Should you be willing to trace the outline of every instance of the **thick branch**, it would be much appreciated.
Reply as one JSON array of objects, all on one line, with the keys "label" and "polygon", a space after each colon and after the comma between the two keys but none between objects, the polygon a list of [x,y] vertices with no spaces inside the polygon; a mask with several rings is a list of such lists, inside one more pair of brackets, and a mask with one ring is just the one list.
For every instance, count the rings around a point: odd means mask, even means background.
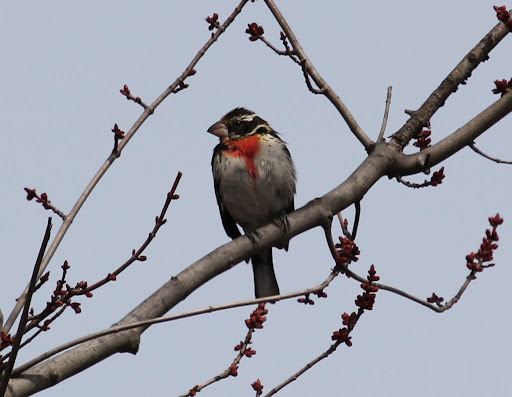
[{"label": "thick branch", "polygon": [[471,144],[476,138],[482,134],[512,111],[512,92],[509,92],[497,101],[453,133],[433,146],[427,148],[418,153],[410,155],[403,155],[393,172],[397,175],[409,175],[417,173],[429,168],[443,161],[465,147]]},{"label": "thick branch", "polygon": [[[122,325],[162,316],[198,288],[219,274],[229,269],[255,253],[256,249],[248,238],[243,236],[216,249],[184,270],[165,284],[115,325]],[[116,353],[123,352],[137,353],[141,333],[145,331],[147,326],[102,337],[86,343],[38,365],[25,372],[18,378],[10,380],[7,396],[31,394],[51,386],[75,374]],[[389,149],[386,144],[377,144],[375,150],[345,182],[324,196],[309,203],[304,207],[292,213],[288,217],[290,224],[288,234],[290,238],[324,223],[339,211],[360,200],[367,190],[384,175],[395,151]],[[269,247],[280,242],[282,238],[282,228],[272,223],[258,230],[261,236],[258,249]]]},{"label": "thick branch", "polygon": [[[331,219],[334,214],[361,200],[370,188],[382,177],[390,173],[391,167],[400,164],[402,170],[407,170],[411,173],[423,170],[417,157],[429,153],[436,164],[463,147],[512,110],[512,92],[507,94],[451,136],[416,155],[404,155],[387,143],[377,142],[373,151],[346,181],[322,197],[312,201],[288,216],[289,224],[288,237],[291,238],[312,228],[323,225]],[[175,276],[115,325],[122,325],[162,316],[198,288],[216,276],[254,254],[256,249],[247,237],[243,236],[216,249]],[[61,381],[116,353],[123,352],[136,353],[141,333],[148,327],[142,327],[137,329],[106,336],[83,344],[24,372],[20,378],[11,380],[9,386],[18,393],[29,394],[53,385],[57,381]],[[266,248],[279,243],[282,238],[282,229],[272,223],[257,230],[261,235],[258,249]],[[40,382],[34,383],[33,378],[38,378]]]},{"label": "thick branch", "polygon": [[[243,236],[216,249],[175,276],[115,325],[122,325],[162,316],[198,288],[216,276],[254,254],[257,250],[279,244],[282,238],[282,228],[272,223],[257,230],[262,235],[257,249],[247,237]],[[373,151],[348,179],[330,192],[288,215],[289,224],[288,237],[291,238],[312,228],[326,224],[336,213],[361,200],[368,190],[383,176],[388,174],[391,166],[398,163],[405,158],[414,158],[400,153],[388,143],[377,142]],[[123,352],[137,353],[141,333],[148,327],[142,327],[135,330],[125,331],[93,340],[38,365],[23,373],[20,378],[12,379],[9,384],[13,393],[6,395],[30,394],[61,381],[116,353]],[[512,93],[506,95],[488,109],[511,104]],[[443,141],[427,150],[435,149],[442,156]],[[33,382],[37,378],[39,382]]]},{"label": "thick branch", "polygon": [[262,303],[270,301],[274,302],[317,293],[326,289],[339,273],[338,269],[334,269],[322,283],[314,287],[289,293],[277,295],[270,297],[259,298],[206,307],[185,312],[131,323],[124,325],[117,325],[76,339],[66,343],[46,352],[32,360],[16,368],[13,372],[14,376],[18,376],[27,370],[55,355],[76,346],[103,336],[121,332],[127,330],[140,327],[148,328],[148,326],[195,316],[203,314]]},{"label": "thick branch", "polygon": [[417,111],[406,112],[412,116],[403,127],[393,135],[391,143],[402,150],[414,136],[424,127],[430,125],[430,119],[445,102],[449,97],[453,93],[457,90],[460,84],[465,83],[472,73],[480,64],[488,59],[488,55],[492,50],[509,32],[504,23],[500,22],[462,59],[462,60],[442,82]]}]

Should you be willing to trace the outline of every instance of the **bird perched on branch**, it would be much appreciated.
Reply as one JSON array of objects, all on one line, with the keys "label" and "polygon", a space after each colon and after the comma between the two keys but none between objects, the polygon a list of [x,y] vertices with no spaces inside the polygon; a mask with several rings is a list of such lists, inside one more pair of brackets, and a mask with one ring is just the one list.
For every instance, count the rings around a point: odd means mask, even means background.
[{"label": "bird perched on branch", "polygon": [[[296,179],[294,165],[286,145],[268,123],[252,111],[244,108],[235,108],[210,127],[208,132],[220,138],[220,143],[213,149],[212,168],[215,192],[223,226],[228,236],[234,239],[241,236],[237,224],[241,226],[246,236],[257,246],[256,238],[260,237],[256,230],[260,227],[272,221],[279,221],[287,232],[289,226],[286,214],[294,210],[294,199]],[[255,294],[256,298],[278,295],[279,289],[273,267],[272,248],[259,250],[251,259],[254,276]],[[280,248],[288,249],[288,240]]]}]

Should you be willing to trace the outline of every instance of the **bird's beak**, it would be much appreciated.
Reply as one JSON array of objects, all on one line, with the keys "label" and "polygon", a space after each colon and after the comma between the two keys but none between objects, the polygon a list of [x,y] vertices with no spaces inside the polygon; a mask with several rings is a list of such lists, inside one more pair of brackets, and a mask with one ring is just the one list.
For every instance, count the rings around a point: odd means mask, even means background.
[{"label": "bird's beak", "polygon": [[221,122],[218,122],[214,124],[206,131],[220,138],[227,137],[228,137],[228,130],[225,124]]}]

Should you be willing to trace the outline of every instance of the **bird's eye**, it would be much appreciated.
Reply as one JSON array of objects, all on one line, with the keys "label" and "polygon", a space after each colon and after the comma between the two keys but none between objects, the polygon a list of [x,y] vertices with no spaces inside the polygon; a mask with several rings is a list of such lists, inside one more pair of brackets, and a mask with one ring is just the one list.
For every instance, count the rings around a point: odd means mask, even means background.
[{"label": "bird's eye", "polygon": [[235,123],[236,126],[240,126],[242,123],[243,122],[239,119],[236,119],[234,123]]}]

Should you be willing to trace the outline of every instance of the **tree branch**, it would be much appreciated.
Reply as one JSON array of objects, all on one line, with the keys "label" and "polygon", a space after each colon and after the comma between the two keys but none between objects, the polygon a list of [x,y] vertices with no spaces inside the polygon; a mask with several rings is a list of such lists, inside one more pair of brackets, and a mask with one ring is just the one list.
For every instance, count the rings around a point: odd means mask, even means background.
[{"label": "tree branch", "polygon": [[[38,276],[40,277],[46,268],[76,216],[87,199],[103,176],[118,157],[124,148],[149,116],[153,114],[155,109],[172,93],[179,87],[182,86],[185,79],[189,76],[196,65],[206,52],[217,40],[220,36],[234,20],[249,0],[242,0],[225,22],[217,28],[217,30],[199,51],[176,81],[170,86],[149,106],[145,107],[143,113],[126,134],[119,144],[116,151],[111,153],[81,194],[75,204],[58,231],[41,263],[40,271]],[[4,327],[5,332],[8,332],[11,328],[23,307],[28,289],[28,285],[19,298]]]},{"label": "tree branch", "polygon": [[390,85],[387,90],[387,96],[385,104],[385,108],[382,125],[381,128],[377,141],[381,141],[384,137],[384,134],[386,129],[388,118],[391,100],[392,91],[392,87]]},{"label": "tree branch", "polygon": [[[402,143],[407,141],[409,130],[413,131],[418,120],[425,120],[423,116],[419,118],[414,115],[408,122],[403,134],[394,136],[392,145],[381,142],[373,143],[361,130],[348,111],[342,111],[337,107],[343,105],[337,96],[329,97],[331,91],[329,87],[326,94],[338,109],[354,133],[367,149],[371,146],[370,154],[347,180],[326,194],[288,215],[290,225],[288,234],[291,238],[312,228],[326,224],[336,213],[361,200],[371,187],[382,177],[396,171],[410,173],[421,172],[426,164],[440,162],[462,148],[492,125],[511,111],[512,103],[512,94],[508,93],[463,127],[446,139],[416,155],[404,155],[400,152]],[[271,223],[257,230],[262,235],[257,249],[245,235],[216,249],[176,275],[119,321],[118,326],[130,325],[136,321],[150,320],[163,315],[201,286],[219,274],[229,269],[261,249],[267,248],[279,243],[282,238],[282,228]],[[26,371],[17,379],[10,379],[8,395],[20,395],[31,394],[55,384],[81,371],[118,352],[127,352],[136,353],[139,346],[140,336],[149,325],[145,325],[134,329],[121,331],[89,341]],[[307,59],[296,39],[274,4],[272,0],[265,1],[280,23],[301,59]],[[319,88],[328,87],[309,62],[307,62],[309,74]],[[204,55],[206,44],[195,59]],[[242,1],[237,9],[243,7],[247,1]],[[428,106],[437,104],[427,99]],[[121,149],[127,143],[124,139],[120,145]],[[495,42],[499,31],[492,36]],[[234,10],[233,18],[241,10]],[[217,33],[223,31],[219,26]],[[476,61],[472,58],[467,61]]]},{"label": "tree branch", "polygon": [[327,288],[330,284],[339,274],[339,270],[334,269],[324,281],[317,286],[306,289],[269,297],[253,299],[206,307],[172,315],[159,317],[147,320],[133,322],[125,325],[115,326],[81,337],[66,343],[46,352],[41,355],[18,367],[13,372],[14,376],[19,376],[24,372],[38,364],[60,353],[73,347],[100,337],[113,334],[132,329],[142,327],[147,328],[151,325],[163,323],[200,315],[210,313],[272,301],[273,302],[292,299],[293,298],[317,293]]},{"label": "tree branch", "polygon": [[488,59],[488,55],[496,46],[509,32],[504,23],[500,22],[462,59],[462,60],[442,82],[417,111],[406,111],[411,117],[401,129],[392,136],[391,144],[402,150],[416,134],[420,132],[422,128],[429,125],[431,117],[436,113],[439,108],[443,106],[451,94],[457,91],[459,85],[465,83],[472,73],[480,64]]},{"label": "tree branch", "polygon": [[51,216],[48,219],[44,237],[34,267],[30,282],[28,286],[28,290],[21,318],[19,323],[18,328],[10,354],[9,360],[6,367],[1,376],[0,389],[0,396],[4,396],[9,383],[10,378],[20,346],[28,318],[30,308],[30,304],[38,278],[39,271],[42,259],[48,243],[49,242],[52,226]]},{"label": "tree branch", "polygon": [[287,22],[275,4],[273,0],[265,0],[265,2],[289,40],[295,53],[299,58],[303,67],[304,74],[310,76],[317,86],[319,92],[326,96],[328,100],[332,103],[344,119],[351,131],[363,145],[368,152],[373,142],[364,132],[346,106],[322,77],[315,68],[304,51]]},{"label": "tree branch", "polygon": [[394,175],[409,175],[421,172],[425,169],[440,163],[465,147],[471,144],[474,140],[507,115],[512,111],[512,92],[511,90],[456,131],[439,142],[417,153],[409,155],[403,155],[393,169]]},{"label": "tree branch", "polygon": [[512,164],[512,161],[503,160],[489,155],[482,151],[477,147],[476,146],[474,142],[472,142],[472,143],[468,145],[473,151],[487,159],[495,162],[499,164]]}]

